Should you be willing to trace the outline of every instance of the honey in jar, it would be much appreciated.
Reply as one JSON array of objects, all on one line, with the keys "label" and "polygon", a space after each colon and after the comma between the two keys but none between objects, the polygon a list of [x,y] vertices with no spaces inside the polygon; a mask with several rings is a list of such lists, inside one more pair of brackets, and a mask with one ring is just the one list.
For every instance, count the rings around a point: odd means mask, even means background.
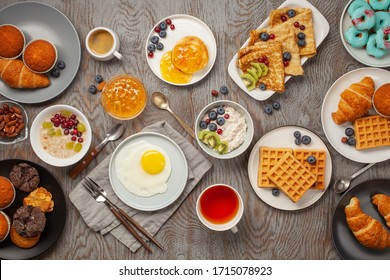
[{"label": "honey in jar", "polygon": [[119,119],[130,119],[134,118],[140,114],[144,109],[146,105],[147,98],[147,94],[145,89],[143,85],[140,81],[133,77],[128,75],[119,75],[111,79],[105,86],[102,92],[101,101],[105,111],[113,117]]}]

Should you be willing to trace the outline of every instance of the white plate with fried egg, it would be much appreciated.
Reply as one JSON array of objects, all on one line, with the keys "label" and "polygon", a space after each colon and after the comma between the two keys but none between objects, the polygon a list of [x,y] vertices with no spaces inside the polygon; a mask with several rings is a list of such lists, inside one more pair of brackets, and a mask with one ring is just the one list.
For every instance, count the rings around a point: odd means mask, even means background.
[{"label": "white plate with fried egg", "polygon": [[155,211],[166,207],[175,201],[183,191],[187,181],[188,173],[187,161],[182,151],[178,145],[169,138],[161,134],[150,132],[143,132],[131,136],[124,140],[115,150],[111,158],[109,168],[109,178],[114,191],[119,198],[126,204],[133,208],[143,211]]}]

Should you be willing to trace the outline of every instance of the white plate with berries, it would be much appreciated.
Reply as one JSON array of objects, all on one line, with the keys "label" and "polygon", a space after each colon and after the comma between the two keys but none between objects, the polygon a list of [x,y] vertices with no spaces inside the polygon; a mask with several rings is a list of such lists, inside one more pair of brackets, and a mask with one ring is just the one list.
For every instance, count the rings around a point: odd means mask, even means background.
[{"label": "white plate with berries", "polygon": [[[248,162],[248,174],[251,185],[257,196],[267,204],[275,208],[282,210],[293,211],[303,209],[310,206],[319,200],[328,188],[331,180],[332,172],[332,161],[330,153],[326,145],[321,138],[311,131],[302,127],[294,126],[284,126],[273,130],[264,135],[254,146],[251,152]],[[325,151],[325,171],[323,181],[324,190],[310,189],[305,192],[299,201],[295,203],[291,200],[281,191],[274,187],[258,187],[258,179],[260,156],[260,147],[289,148],[293,149],[318,150]],[[299,135],[295,134],[299,131]],[[308,161],[312,159],[307,158]]]},{"label": "white plate with berries", "polygon": [[[383,69],[367,67],[354,70],[345,74],[332,84],[323,101],[321,115],[322,126],[326,137],[335,150],[345,157],[353,161],[363,163],[368,163],[381,162],[390,159],[390,147],[383,147],[364,150],[359,151],[355,149],[354,131],[347,131],[347,128],[353,128],[351,121],[338,126],[332,119],[332,113],[337,111],[338,105],[340,98],[340,94],[352,84],[358,82],[366,76],[370,76],[374,80],[376,89],[382,85],[388,83],[390,80],[390,72]],[[369,113],[371,115],[377,114],[372,108]],[[346,141],[341,138],[347,138]]]},{"label": "white plate with berries", "polygon": [[[181,14],[172,15],[163,19],[156,24],[150,32],[147,38],[145,49],[146,58],[149,66],[155,75],[162,80],[167,83],[178,86],[185,86],[193,84],[203,79],[211,70],[215,62],[217,54],[217,47],[215,38],[211,30],[204,22],[197,18],[189,15]],[[172,51],[177,43],[187,36],[196,36],[199,40],[195,44],[201,44],[208,49],[203,51],[208,57],[203,66],[199,71],[191,72],[184,72],[177,68],[172,62],[171,55],[169,57],[168,52]],[[166,78],[168,75],[170,78]]]},{"label": "white plate with berries", "polygon": [[[328,34],[330,29],[329,24],[325,18],[313,5],[308,2],[304,0],[288,0],[278,7],[278,9],[288,7],[310,8],[312,11],[313,24],[315,35],[316,47],[318,48]],[[243,81],[239,74],[242,74],[241,70],[237,67],[236,63],[237,63],[238,54],[236,53],[229,64],[228,68],[228,72],[230,76],[233,80],[242,90],[255,99],[261,101],[265,100],[271,97],[276,91],[270,90],[263,90],[259,88],[256,88],[250,91],[246,87]],[[257,28],[258,29],[266,28],[268,25],[269,17]],[[307,61],[308,57],[301,57],[301,63],[302,65]],[[250,39],[249,39],[240,47],[242,48],[247,47]],[[285,83],[292,77],[290,76],[285,76]]]}]

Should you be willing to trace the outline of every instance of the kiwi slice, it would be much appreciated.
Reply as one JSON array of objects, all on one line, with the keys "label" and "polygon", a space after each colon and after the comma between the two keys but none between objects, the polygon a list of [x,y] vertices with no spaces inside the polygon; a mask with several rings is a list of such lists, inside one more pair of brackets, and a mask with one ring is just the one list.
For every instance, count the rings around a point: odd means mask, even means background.
[{"label": "kiwi slice", "polygon": [[228,153],[228,142],[224,141],[222,141],[216,148],[217,152],[221,155]]},{"label": "kiwi slice", "polygon": [[200,131],[198,134],[198,138],[203,142],[206,144],[207,144],[207,140],[206,142],[205,139],[206,135],[210,133],[209,131]]},{"label": "kiwi slice", "polygon": [[266,76],[268,73],[268,67],[263,63],[258,63],[262,70],[262,75],[260,76]]},{"label": "kiwi slice", "polygon": [[202,142],[206,142],[208,146],[214,149],[214,148],[220,144],[220,139],[217,133],[213,132],[209,132],[204,138],[204,141]]},{"label": "kiwi slice", "polygon": [[256,86],[256,81],[250,74],[246,73],[245,74],[241,74],[240,77],[243,81],[246,87],[249,91],[254,89]]},{"label": "kiwi slice", "polygon": [[254,67],[247,69],[247,73],[249,73],[254,79],[256,81],[258,80],[257,71]]},{"label": "kiwi slice", "polygon": [[250,64],[254,67],[251,68],[256,70],[256,73],[258,78],[262,76],[262,72],[263,72],[261,67],[260,64],[261,63],[257,63],[253,62]]}]

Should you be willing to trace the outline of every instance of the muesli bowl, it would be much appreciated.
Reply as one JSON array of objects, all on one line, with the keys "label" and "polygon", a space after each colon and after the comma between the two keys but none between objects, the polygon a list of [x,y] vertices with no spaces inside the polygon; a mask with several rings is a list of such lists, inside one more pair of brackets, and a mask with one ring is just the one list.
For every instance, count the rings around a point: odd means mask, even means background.
[{"label": "muesli bowl", "polygon": [[[195,131],[197,141],[202,150],[211,156],[220,159],[230,159],[238,156],[244,152],[249,146],[253,138],[254,132],[253,120],[247,110],[236,102],[225,100],[215,101],[204,107],[197,117],[195,124]],[[210,112],[214,111],[210,117]]]},{"label": "muesli bowl", "polygon": [[90,124],[84,114],[77,109],[67,105],[54,105],[43,110],[36,116],[31,126],[30,140],[32,148],[38,157],[45,162],[53,166],[63,167],[74,164],[83,158],[89,149],[91,144],[92,136]]}]

